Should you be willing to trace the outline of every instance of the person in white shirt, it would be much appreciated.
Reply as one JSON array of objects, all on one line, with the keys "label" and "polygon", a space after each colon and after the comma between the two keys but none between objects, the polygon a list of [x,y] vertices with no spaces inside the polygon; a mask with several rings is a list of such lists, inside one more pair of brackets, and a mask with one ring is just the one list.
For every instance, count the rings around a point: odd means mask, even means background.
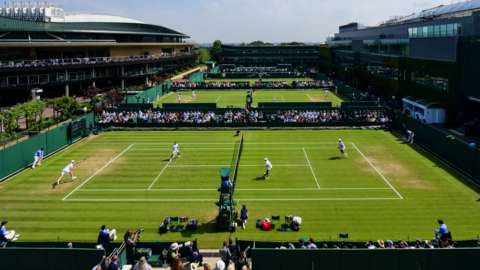
[{"label": "person in white shirt", "polygon": [[61,184],[60,183],[60,182],[66,174],[70,175],[72,181],[76,180],[77,178],[73,173],[75,161],[73,160],[71,160],[71,161],[68,165],[64,167],[59,178],[52,184],[52,188],[55,189],[56,186]]},{"label": "person in white shirt", "polygon": [[271,172],[271,171],[273,167],[272,163],[270,162],[268,158],[265,158],[264,161],[265,161],[266,171],[264,175],[264,179],[266,180],[269,179]]},{"label": "person in white shirt", "polygon": [[39,148],[34,154],[34,161],[32,165],[32,169],[35,169],[36,166],[40,166],[42,161],[43,161],[44,155],[44,150],[43,148]]},{"label": "person in white shirt", "polygon": [[196,91],[194,90],[192,90],[192,98],[195,99],[196,99]]},{"label": "person in white shirt", "polygon": [[413,131],[409,130],[406,131],[407,135],[407,143],[412,144],[414,143],[414,137],[415,135]]},{"label": "person in white shirt", "polygon": [[174,142],[173,146],[172,147],[172,153],[169,159],[170,163],[173,159],[181,157],[180,156],[180,147],[178,143]]},{"label": "person in white shirt", "polygon": [[341,154],[345,157],[349,156],[348,155],[346,151],[346,146],[344,142],[343,143],[342,139],[339,139],[338,144],[338,148]]}]

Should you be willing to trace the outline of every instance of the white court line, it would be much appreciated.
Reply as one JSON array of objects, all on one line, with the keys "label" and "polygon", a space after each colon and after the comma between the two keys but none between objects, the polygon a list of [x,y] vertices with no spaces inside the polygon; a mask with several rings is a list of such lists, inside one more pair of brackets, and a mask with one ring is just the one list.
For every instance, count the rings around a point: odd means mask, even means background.
[{"label": "white court line", "polygon": [[310,162],[309,158],[305,149],[306,148],[302,148],[304,154],[308,165],[310,168],[310,170],[314,178],[318,189],[321,189],[319,183],[312,166]]},{"label": "white court line", "polygon": [[[274,198],[270,199],[266,198],[255,198],[237,199],[238,202],[242,201],[257,202],[255,201],[262,202],[290,201],[371,201],[394,200],[400,200],[400,198],[394,197],[396,198],[380,197],[376,198],[362,197],[357,198],[354,197],[350,198]],[[190,198],[178,199],[136,199],[132,198],[116,199],[100,198],[96,199],[88,198],[83,199],[70,199],[67,201],[78,202],[180,202],[188,203],[193,202],[217,202],[219,199],[194,199]]]},{"label": "white court line", "polygon": [[[205,148],[197,148],[193,147],[189,148],[182,147],[181,150],[181,151],[192,150],[234,150],[234,148],[211,148],[213,147]],[[147,147],[143,148],[139,147],[136,147],[137,150],[143,150],[141,151],[152,150],[160,150],[171,151],[171,148],[165,147]]]},{"label": "white court line", "polygon": [[311,101],[316,101],[312,98],[314,97],[312,97],[308,94],[305,94],[310,100]]},{"label": "white court line", "polygon": [[[344,191],[353,190],[391,190],[391,188],[321,188],[320,190],[317,188],[245,188],[241,189],[234,189],[237,191],[339,191],[346,190]],[[151,192],[160,191],[164,192],[183,191],[218,191],[218,189],[202,189],[197,189],[83,189],[79,191],[82,192],[139,192]]]},{"label": "white court line", "polygon": [[152,182],[149,186],[148,189],[149,191],[153,186],[156,182],[157,182],[160,177],[168,167],[170,164],[172,160],[169,160],[167,163],[162,169]]},{"label": "white court line", "polygon": [[[245,142],[244,145],[335,145],[338,143],[336,142],[293,142],[289,141],[291,142]],[[190,143],[186,143],[178,142],[182,145],[230,145],[235,144],[232,142],[202,142]],[[164,142],[160,141],[157,141],[153,142],[138,142],[134,143],[138,146],[145,145],[160,145],[164,144],[167,145],[171,145],[171,141],[167,142],[167,141]],[[108,141],[99,143],[97,143],[102,145],[107,144],[124,144],[124,142],[117,142]],[[140,139],[142,138],[137,138]]]},{"label": "white court line", "polygon": [[366,156],[356,145],[356,144],[352,142],[351,144],[356,150],[367,162],[380,176],[384,181],[396,194],[399,198],[400,199],[404,199],[404,198],[399,192],[390,182],[379,170],[376,166],[373,165],[373,164]]},{"label": "white court line", "polygon": [[218,103],[220,101],[221,97],[222,96],[218,96],[215,102],[216,103]]},{"label": "white court line", "polygon": [[64,197],[61,201],[65,201],[67,199],[74,193],[82,187],[92,179],[103,170],[120,157],[128,151],[135,145],[133,144],[131,144],[120,153],[95,172],[88,178],[84,181],[78,186]]},{"label": "white court line", "polygon": [[[220,165],[221,164],[216,165],[212,165],[194,164],[185,164],[181,165],[173,165],[169,167],[172,168],[182,168],[187,167],[185,168],[192,167],[227,167],[231,166],[226,164]],[[304,164],[275,164],[276,167],[308,167],[308,165]],[[239,164],[239,167],[265,167],[264,165],[244,164]]]}]

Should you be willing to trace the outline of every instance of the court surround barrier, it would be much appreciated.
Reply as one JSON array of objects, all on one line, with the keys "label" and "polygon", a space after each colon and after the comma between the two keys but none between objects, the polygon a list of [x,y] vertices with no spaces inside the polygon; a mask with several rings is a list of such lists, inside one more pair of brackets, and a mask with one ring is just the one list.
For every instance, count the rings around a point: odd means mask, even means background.
[{"label": "court surround barrier", "polygon": [[53,248],[13,247],[8,247],[6,248],[0,248],[0,269],[31,270],[62,270],[66,269],[73,270],[81,270],[90,269],[99,262],[100,262],[105,251],[91,248]]},{"label": "court surround barrier", "polygon": [[163,96],[164,92],[164,86],[162,85],[157,85],[143,91],[133,96],[128,96],[127,99],[127,104],[139,104],[150,103],[154,101],[160,97]]},{"label": "court surround barrier", "polygon": [[[77,140],[82,137],[88,136],[95,126],[93,112],[79,117],[69,122],[64,123],[59,126],[36,135],[10,146],[6,146],[5,148],[0,150],[0,182],[3,181],[10,176],[28,167],[32,164],[35,151],[43,147],[45,151],[45,155],[48,156],[53,154],[67,146],[73,143]],[[77,136],[71,137],[72,123],[79,121],[84,121],[84,130],[77,133]]]},{"label": "court surround barrier", "polygon": [[396,128],[403,132],[407,129],[412,130],[415,134],[415,143],[425,148],[450,165],[465,174],[470,178],[478,185],[480,185],[480,150],[470,146],[465,142],[453,137],[452,134],[431,125],[427,125],[409,117],[398,111],[395,114],[395,121],[394,121]]},{"label": "court surround barrier", "polygon": [[337,270],[348,270],[353,269],[376,270],[390,269],[392,270],[415,269],[429,270],[472,269],[477,269],[480,252],[479,248],[430,249],[375,249],[371,250],[363,249],[259,249],[255,248],[250,252],[252,260],[252,268],[256,270],[263,270],[278,269],[276,270],[289,269],[318,270],[322,269]]}]

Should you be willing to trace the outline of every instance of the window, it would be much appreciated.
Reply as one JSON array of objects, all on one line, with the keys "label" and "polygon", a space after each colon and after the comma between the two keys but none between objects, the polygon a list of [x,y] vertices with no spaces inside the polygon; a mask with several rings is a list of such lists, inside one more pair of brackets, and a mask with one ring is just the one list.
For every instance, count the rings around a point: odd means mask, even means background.
[{"label": "window", "polygon": [[448,24],[447,27],[447,31],[446,29],[447,35],[448,36],[453,36],[455,35],[454,30],[454,24]]},{"label": "window", "polygon": [[432,36],[436,37],[439,37],[440,35],[440,25],[435,25],[434,28],[434,35]]},{"label": "window", "polygon": [[441,37],[445,37],[447,35],[446,30],[447,26],[446,28],[446,25],[441,25],[440,28],[440,35]]}]

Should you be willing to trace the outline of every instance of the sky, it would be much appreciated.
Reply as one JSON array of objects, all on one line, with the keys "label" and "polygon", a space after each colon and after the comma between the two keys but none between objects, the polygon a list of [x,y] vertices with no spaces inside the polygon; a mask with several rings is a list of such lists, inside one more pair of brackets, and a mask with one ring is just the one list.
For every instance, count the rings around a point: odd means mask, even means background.
[{"label": "sky", "polygon": [[406,15],[443,4],[449,4],[459,0],[288,0],[50,0],[51,3],[60,5],[67,11],[109,14],[129,17],[149,23],[165,26],[189,35],[192,42],[201,43],[209,43],[218,39],[226,43],[236,43],[260,40],[271,42],[324,42],[328,36],[333,36],[338,30],[338,26],[352,22],[357,22],[369,26],[373,26],[394,16],[401,15]]}]

